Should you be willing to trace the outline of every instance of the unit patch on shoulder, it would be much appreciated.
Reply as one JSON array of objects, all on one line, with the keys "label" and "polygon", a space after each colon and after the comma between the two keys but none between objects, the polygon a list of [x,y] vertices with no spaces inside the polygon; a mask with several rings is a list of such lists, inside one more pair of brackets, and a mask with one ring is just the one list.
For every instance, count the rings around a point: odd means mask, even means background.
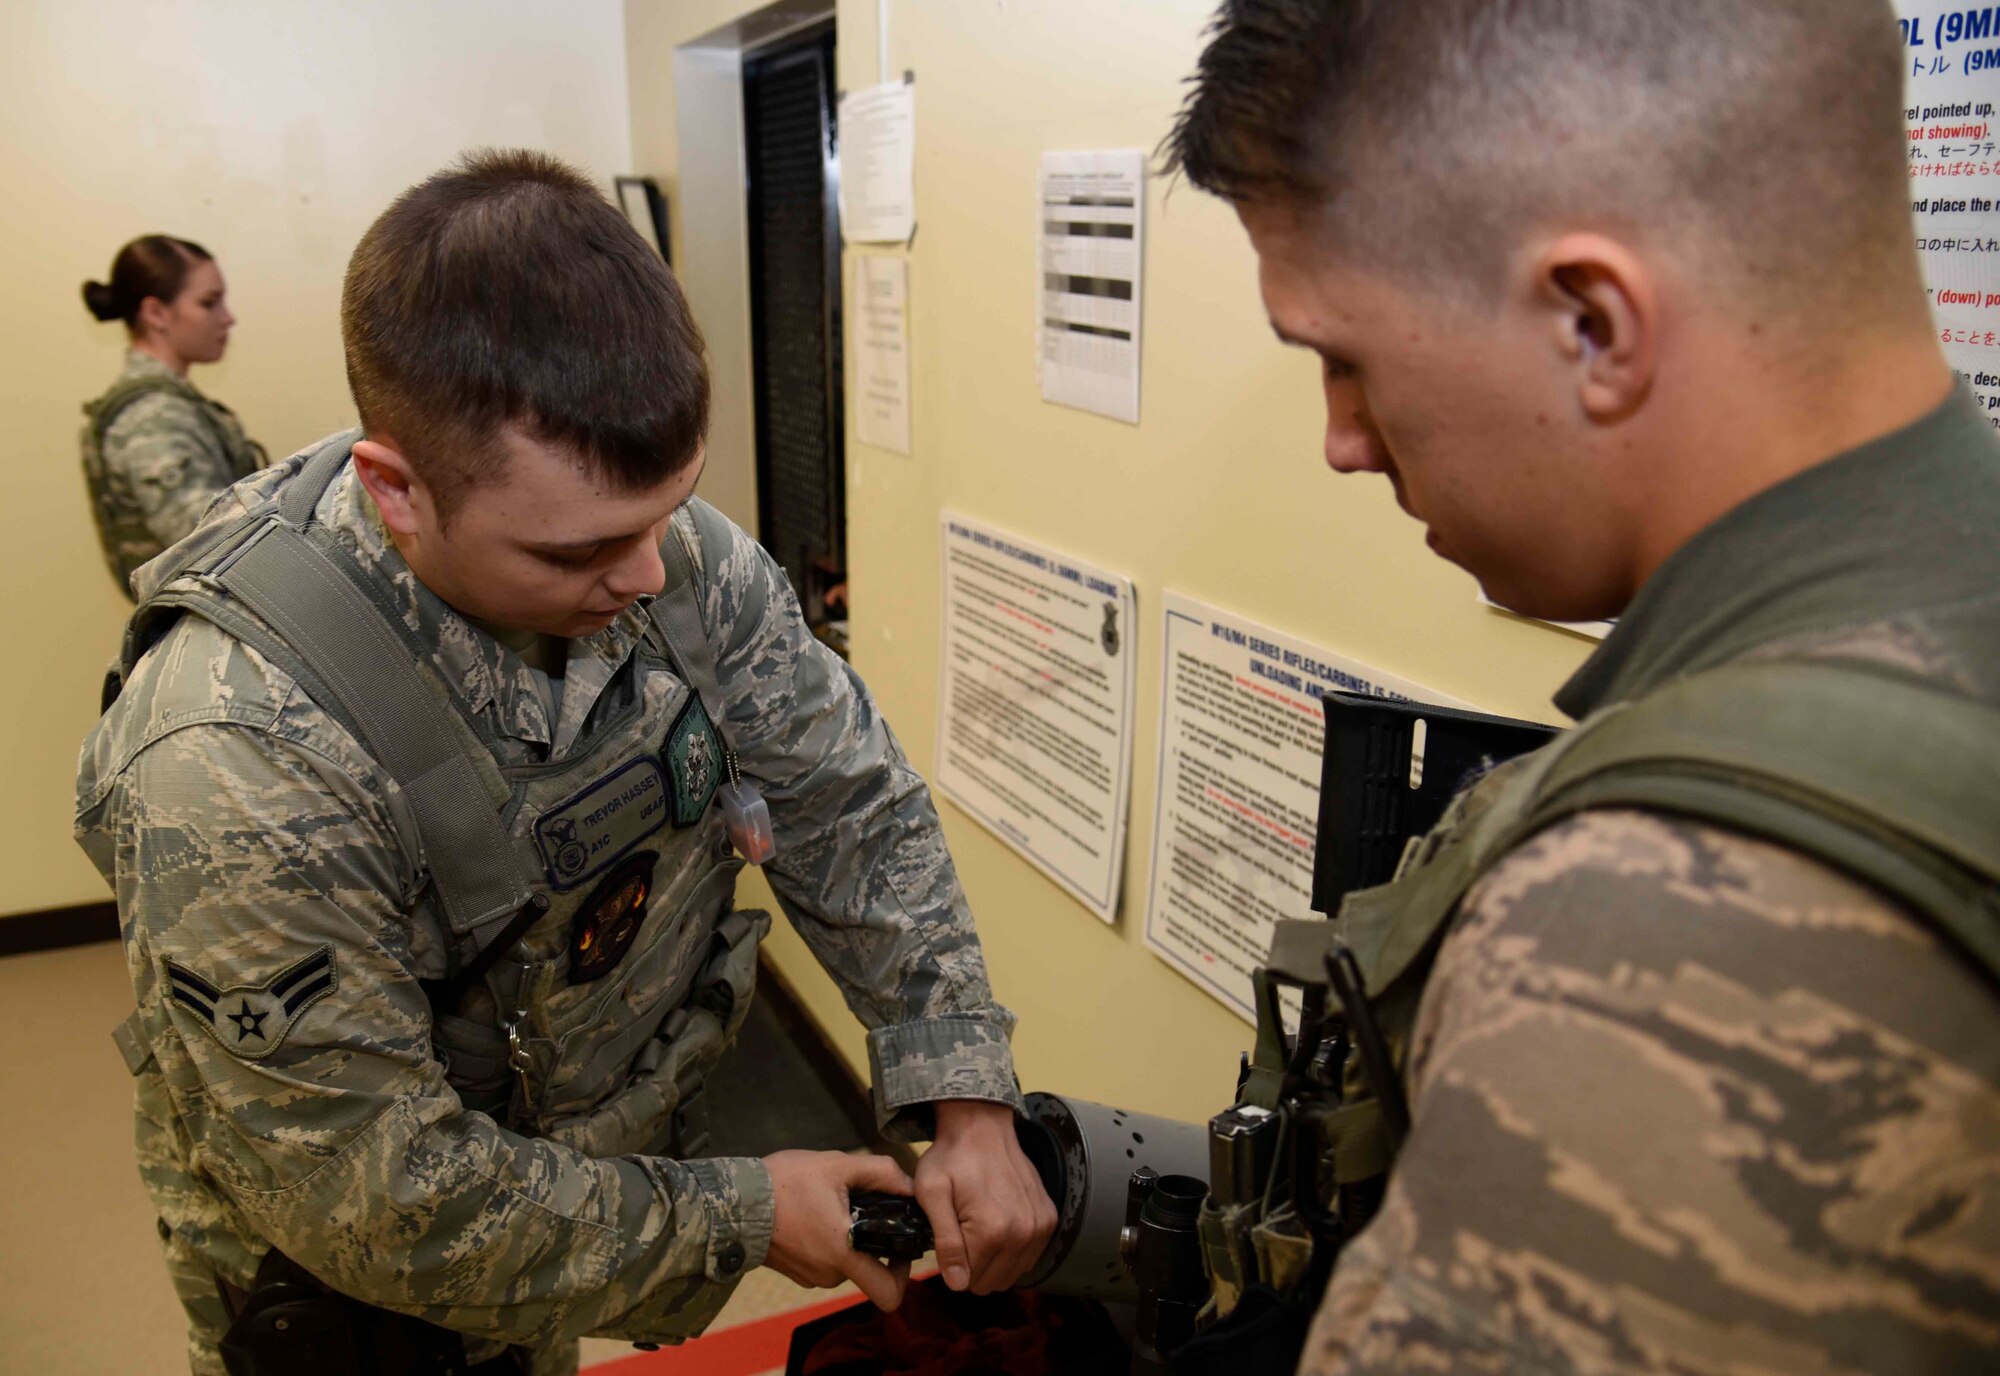
[{"label": "unit patch on shoulder", "polygon": [[263,984],[242,984],[221,988],[173,958],[164,961],[171,999],[192,1014],[226,1050],[242,1058],[258,1061],[278,1049],[302,1012],[337,987],[337,974],[331,947],[321,946],[315,952],[285,968]]}]

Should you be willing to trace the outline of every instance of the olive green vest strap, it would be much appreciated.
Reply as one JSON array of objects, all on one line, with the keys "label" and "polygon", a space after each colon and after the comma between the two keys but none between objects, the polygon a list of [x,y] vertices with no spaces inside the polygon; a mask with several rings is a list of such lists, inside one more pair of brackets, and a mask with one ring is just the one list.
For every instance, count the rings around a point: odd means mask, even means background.
[{"label": "olive green vest strap", "polygon": [[1333,1180],[1338,1184],[1351,1184],[1385,1174],[1393,1163],[1398,1147],[1389,1130],[1381,1101],[1373,1097],[1347,1102],[1332,1110],[1320,1126],[1321,1148],[1331,1159]]},{"label": "olive green vest strap", "polygon": [[273,519],[210,577],[222,590],[255,613],[299,656],[360,726],[365,748],[397,784],[416,821],[428,870],[451,932],[457,936],[512,918],[538,895],[541,876],[527,862],[521,846],[507,833],[447,703],[421,673],[373,601],[306,531],[284,519]]},{"label": "olive green vest strap", "polygon": [[[109,710],[138,661],[186,611],[194,611],[265,653],[296,678],[304,667],[288,649],[257,633],[254,620],[215,598],[207,585],[195,593],[173,588],[185,575],[201,578],[225,561],[273,515],[269,503],[251,508],[231,521],[204,525],[152,563],[148,581],[157,591],[140,602],[125,625],[119,657],[106,677],[100,710]],[[299,465],[299,471],[285,487],[279,514],[296,525],[306,525],[318,500],[337,475],[359,430],[332,436],[313,451],[287,461]],[[359,730],[337,704],[325,704],[349,729]]]},{"label": "olive green vest strap", "polygon": [[319,503],[349,461],[354,441],[362,432],[350,431],[330,438],[307,457],[298,475],[287,484],[277,499],[277,511],[281,519],[295,526],[303,527],[312,522]]},{"label": "olive green vest strap", "polygon": [[130,1074],[138,1076],[155,1057],[147,1036],[142,1016],[136,1009],[113,1030],[112,1038]]},{"label": "olive green vest strap", "polygon": [[1347,895],[1336,921],[1282,921],[1272,939],[1273,966],[1294,979],[1307,977],[1332,947],[1336,934],[1352,947],[1377,997],[1423,961],[1468,890],[1486,870],[1536,833],[1587,810],[1628,807],[1687,817],[1772,841],[1855,877],[1923,916],[1988,972],[2000,972],[2000,712],[1943,690],[1881,673],[1824,664],[1774,663],[1731,666],[1694,676],[1634,704],[1606,711],[1477,785],[1476,803],[1449,840],[1427,839],[1397,882]]},{"label": "olive green vest strap", "polygon": [[1333,948],[1336,929],[1331,923],[1320,919],[1281,920],[1275,924],[1270,950],[1265,967],[1284,980],[1301,986],[1323,984],[1326,980],[1325,959]]},{"label": "olive green vest strap", "polygon": [[1792,848],[1853,876],[1930,919],[1991,974],[2000,978],[2000,711],[1928,685],[1867,670],[1810,664],[1776,663],[1725,667],[1686,680],[1578,730],[1576,742],[1551,763],[1527,818],[1513,829],[1516,841],[1587,809],[1634,807],[1697,818]]},{"label": "olive green vest strap", "polygon": [[212,408],[215,404],[184,379],[155,373],[118,380],[104,394],[84,407],[91,421],[91,446],[98,464],[102,464],[102,447],[109,428],[126,406],[146,395],[160,393],[174,394],[196,405],[208,427],[230,460],[232,470],[241,478],[261,467],[264,456],[261,447],[245,438],[241,447],[226,426],[217,419]]},{"label": "olive green vest strap", "polygon": [[698,581],[695,566],[679,534],[670,528],[661,546],[666,583],[649,608],[649,615],[680,675],[700,699],[711,723],[726,747],[732,746],[722,710],[723,704],[713,651],[704,628],[696,593]]},{"label": "olive green vest strap", "polygon": [[180,614],[193,611],[241,638],[326,696],[321,705],[348,726],[397,787],[414,819],[427,871],[446,924],[463,954],[476,958],[487,934],[539,900],[542,877],[522,844],[507,832],[498,809],[505,788],[475,739],[414,662],[411,653],[313,521],[317,505],[347,462],[354,434],[335,437],[306,457],[277,500],[188,543],[159,581],[161,589],[189,574],[199,581],[199,591],[163,591],[140,605],[129,623],[119,671],[107,686],[107,697]]},{"label": "olive green vest strap", "polygon": [[1371,996],[1380,996],[1413,968],[1419,968],[1473,882],[1515,843],[1509,827],[1532,807],[1542,780],[1580,736],[1581,727],[1530,754],[1505,763],[1453,802],[1437,830],[1408,848],[1396,881],[1348,895],[1339,912],[1339,933],[1353,951]]},{"label": "olive green vest strap", "polygon": [[146,395],[157,393],[170,393],[199,404],[206,400],[191,384],[180,378],[154,373],[148,373],[114,382],[106,392],[84,407],[92,422],[95,440],[101,445],[104,435],[126,406]]},{"label": "olive green vest strap", "polygon": [[[1382,1009],[1389,990],[1427,970],[1426,960],[1466,894],[1484,873],[1537,833],[1588,810],[1634,808],[1710,823],[1773,842],[1852,876],[1915,912],[1997,982],[2000,969],[2000,711],[1933,686],[1862,669],[1811,663],[1734,665],[1694,676],[1633,704],[1597,715],[1536,753],[1509,763],[1462,796],[1439,829],[1412,850],[1402,875],[1393,883],[1347,895],[1335,920],[1279,922],[1263,980],[1314,981],[1339,941],[1349,944],[1365,972],[1370,1005]],[[1337,1182],[1352,1183],[1389,1166],[1397,1146],[1380,1098],[1362,1096],[1336,1110],[1324,1132]],[[1413,991],[1389,1017],[1392,1045],[1407,1036],[1417,1003]],[[1260,1004],[1260,1047],[1267,1027]]]},{"label": "olive green vest strap", "polygon": [[[1245,1082],[1238,1094],[1238,1102],[1276,1112],[1280,1106],[1287,1059],[1278,982],[1269,968],[1258,968],[1252,974],[1257,1032]],[[1323,972],[1312,982],[1324,982]]]}]

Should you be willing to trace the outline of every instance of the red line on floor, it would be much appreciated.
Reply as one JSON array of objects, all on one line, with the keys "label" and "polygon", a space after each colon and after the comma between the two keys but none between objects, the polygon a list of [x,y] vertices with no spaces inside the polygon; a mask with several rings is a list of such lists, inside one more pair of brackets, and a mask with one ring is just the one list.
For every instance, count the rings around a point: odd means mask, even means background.
[{"label": "red line on floor", "polygon": [[750,1376],[785,1367],[791,1336],[797,1327],[835,1311],[866,1301],[858,1294],[847,1293],[814,1304],[718,1330],[684,1344],[586,1367],[585,1376]]}]

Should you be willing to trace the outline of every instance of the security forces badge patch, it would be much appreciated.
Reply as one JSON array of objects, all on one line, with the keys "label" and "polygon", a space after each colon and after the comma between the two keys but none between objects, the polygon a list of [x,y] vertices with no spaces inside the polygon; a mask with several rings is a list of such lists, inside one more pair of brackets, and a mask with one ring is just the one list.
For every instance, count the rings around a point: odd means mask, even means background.
[{"label": "security forces badge patch", "polygon": [[337,988],[337,971],[330,946],[323,946],[259,984],[241,984],[220,988],[184,964],[169,958],[164,962],[172,1000],[191,1013],[225,1050],[247,1060],[261,1060],[276,1050],[307,1008]]}]

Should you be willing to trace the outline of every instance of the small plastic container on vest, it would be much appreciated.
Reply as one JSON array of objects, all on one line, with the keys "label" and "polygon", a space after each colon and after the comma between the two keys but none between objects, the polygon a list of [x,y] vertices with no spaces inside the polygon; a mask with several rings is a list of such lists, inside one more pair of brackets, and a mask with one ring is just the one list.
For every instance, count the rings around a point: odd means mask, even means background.
[{"label": "small plastic container on vest", "polygon": [[728,835],[734,847],[747,863],[762,866],[776,855],[776,846],[767,803],[755,786],[739,778],[732,778],[722,785],[720,792]]}]

